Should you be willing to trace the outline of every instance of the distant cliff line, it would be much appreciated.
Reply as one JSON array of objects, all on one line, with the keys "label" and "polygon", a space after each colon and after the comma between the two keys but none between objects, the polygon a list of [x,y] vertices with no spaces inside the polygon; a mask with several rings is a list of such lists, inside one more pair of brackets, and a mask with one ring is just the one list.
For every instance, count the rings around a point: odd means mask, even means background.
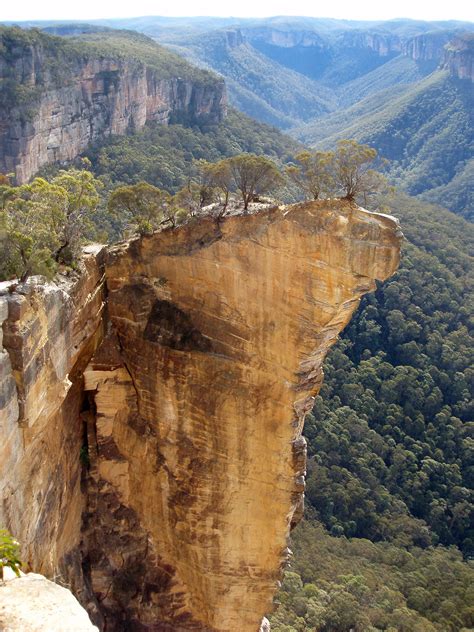
[{"label": "distant cliff line", "polygon": [[51,36],[35,29],[0,28],[0,172],[14,173],[19,184],[26,182],[44,165],[72,160],[83,152],[89,144],[114,135],[123,135],[143,128],[146,122],[196,124],[216,124],[225,118],[227,101],[224,81],[208,72],[195,68],[143,35],[126,31],[113,31],[69,39]]}]

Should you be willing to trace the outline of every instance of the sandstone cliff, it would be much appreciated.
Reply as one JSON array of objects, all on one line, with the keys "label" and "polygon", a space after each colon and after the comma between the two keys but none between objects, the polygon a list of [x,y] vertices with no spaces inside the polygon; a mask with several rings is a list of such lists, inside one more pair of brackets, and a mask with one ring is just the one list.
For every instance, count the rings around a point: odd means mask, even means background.
[{"label": "sandstone cliff", "polygon": [[0,298],[0,321],[4,338],[0,342],[0,435],[2,439],[0,450],[0,526],[8,528],[22,540],[22,559],[26,568],[71,585],[78,596],[84,588],[80,550],[82,515],[86,507],[86,497],[81,486],[83,466],[79,457],[84,440],[84,427],[80,415],[83,405],[82,371],[103,336],[104,284],[103,267],[104,249],[98,248],[85,256],[80,277],[46,285],[30,283],[12,295],[6,290]]},{"label": "sandstone cliff", "polygon": [[403,46],[403,54],[408,57],[416,61],[421,62],[432,61],[439,64],[443,57],[444,51],[444,47],[455,34],[451,31],[441,31],[439,32],[425,33],[414,37],[405,42]]},{"label": "sandstone cliff", "polygon": [[324,356],[350,318],[361,296],[395,271],[398,264],[400,236],[395,220],[331,201],[267,210],[256,215],[231,217],[219,224],[209,219],[87,255],[82,275],[62,287],[30,285],[22,294],[5,295],[3,377],[9,394],[0,423],[7,440],[0,450],[2,503],[0,519],[23,543],[25,560],[32,568],[68,581],[99,627],[109,630],[192,630],[256,632],[265,613],[269,613],[285,559],[289,529],[301,517],[306,445],[301,435],[304,418],[321,384]]},{"label": "sandstone cliff", "polygon": [[448,69],[451,75],[460,79],[465,79],[474,82],[474,34],[467,33],[452,40],[445,46],[444,55],[442,62],[442,67]]},{"label": "sandstone cliff", "polygon": [[341,48],[346,49],[346,48],[365,49],[372,51],[383,57],[396,54],[400,52],[402,47],[402,40],[396,35],[391,34],[387,32],[367,31],[359,31],[355,30],[343,33],[338,43]]},{"label": "sandstone cliff", "polygon": [[68,589],[46,579],[41,574],[29,573],[19,578],[15,577],[4,582],[0,581],[0,630],[6,632],[98,632],[98,628],[92,625],[87,614]]},{"label": "sandstone cliff", "polygon": [[144,36],[126,33],[102,33],[90,42],[85,39],[65,40],[40,33],[18,33],[19,29],[2,29],[0,33],[0,81],[3,93],[0,99],[0,172],[15,172],[18,183],[27,182],[42,166],[59,161],[70,161],[84,151],[89,144],[112,135],[121,135],[141,129],[148,120],[161,123],[178,122],[190,124],[219,122],[225,114],[226,98],[224,82],[209,74],[191,67]]},{"label": "sandstone cliff", "polygon": [[260,27],[242,28],[241,30],[248,38],[252,43],[257,42],[261,42],[282,48],[305,47],[316,47],[321,49],[325,49],[329,47],[329,43],[313,30],[303,29],[296,29],[286,30],[283,28],[277,28],[269,26],[262,26]]}]

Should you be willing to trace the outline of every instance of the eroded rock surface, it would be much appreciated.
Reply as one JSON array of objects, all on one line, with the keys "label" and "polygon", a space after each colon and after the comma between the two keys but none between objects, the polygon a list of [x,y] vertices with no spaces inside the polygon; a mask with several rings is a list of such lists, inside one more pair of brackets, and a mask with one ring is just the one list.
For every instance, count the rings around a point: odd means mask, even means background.
[{"label": "eroded rock surface", "polygon": [[3,341],[0,345],[0,384],[2,396],[0,414],[0,528],[8,528],[22,542],[22,557],[25,567],[70,584],[78,595],[83,588],[82,562],[78,553],[81,536],[82,515],[86,498],[81,488],[82,467],[80,454],[85,428],[81,416],[84,400],[82,373],[102,336],[104,300],[104,248],[90,248],[84,259],[81,275],[73,279],[46,285],[32,282],[12,294],[5,288],[0,300]]},{"label": "eroded rock surface", "polygon": [[474,33],[465,33],[455,38],[447,44],[444,50],[444,56],[442,66],[449,70],[451,76],[467,80],[474,82]]},{"label": "eroded rock surface", "polygon": [[92,478],[96,503],[88,521],[93,589],[114,622],[113,629],[153,629],[158,613],[163,623],[159,629],[256,632],[276,590],[291,524],[301,516],[305,465],[305,444],[301,436],[303,420],[322,381],[322,360],[356,307],[360,297],[397,268],[400,242],[394,220],[355,209],[318,203],[227,219],[220,226],[211,220],[154,235],[111,250],[106,267],[110,332],[85,372],[85,388],[94,393],[96,413]]},{"label": "eroded rock surface", "polygon": [[[8,297],[9,313],[4,323],[5,380],[12,395],[4,405],[7,442],[0,450],[3,502],[0,519],[24,545],[26,563],[50,576],[64,574],[100,629],[119,631],[163,631],[256,632],[269,612],[287,554],[287,536],[302,513],[306,448],[301,433],[304,419],[322,382],[322,359],[350,318],[361,296],[395,271],[399,258],[400,233],[395,220],[337,202],[326,201],[231,217],[219,223],[210,218],[110,248],[104,262],[98,253],[89,257],[89,272],[49,303],[47,288]],[[107,286],[106,311],[101,276],[104,268]],[[19,312],[15,301],[25,305]]]},{"label": "eroded rock surface", "polygon": [[86,612],[80,605],[68,589],[48,580],[40,574],[30,573],[19,578],[12,579],[7,582],[0,581],[0,631],[9,632],[98,632],[98,628],[92,624]]},{"label": "eroded rock surface", "polygon": [[90,143],[102,140],[112,135],[122,135],[141,129],[148,120],[163,124],[174,122],[190,124],[216,123],[222,120],[226,111],[226,95],[224,81],[210,76],[205,80],[179,76],[179,70],[172,76],[165,70],[157,70],[154,66],[130,57],[92,52],[85,46],[83,51],[74,55],[60,38],[50,38],[46,35],[28,45],[12,31],[0,44],[0,79],[5,95],[0,104],[0,173],[15,172],[17,183],[25,183],[44,165],[72,160],[84,151]]}]

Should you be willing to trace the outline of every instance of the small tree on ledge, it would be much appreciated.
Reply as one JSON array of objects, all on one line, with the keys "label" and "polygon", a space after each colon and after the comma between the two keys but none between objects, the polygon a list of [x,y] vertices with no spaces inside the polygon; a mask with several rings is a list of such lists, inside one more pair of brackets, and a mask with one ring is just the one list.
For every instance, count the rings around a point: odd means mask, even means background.
[{"label": "small tree on ledge", "polygon": [[[387,186],[387,180],[381,173],[374,168],[377,157],[377,150],[366,145],[358,143],[354,140],[339,140],[332,163],[336,187],[343,198],[351,202],[363,197],[365,203],[369,195],[379,192]],[[380,166],[384,165],[386,161],[380,161]]]},{"label": "small tree on ledge", "polygon": [[0,581],[3,576],[3,568],[7,567],[14,571],[17,576],[20,576],[19,566],[21,566],[21,562],[19,558],[19,544],[11,535],[7,530],[0,529]]},{"label": "small tree on ledge", "polygon": [[315,151],[317,152],[304,151],[299,153],[295,156],[296,164],[291,164],[284,169],[286,174],[311,200],[316,200],[331,192],[334,188],[335,183],[334,178],[333,167],[334,153]]},{"label": "small tree on ledge", "polygon": [[235,188],[240,192],[244,206],[244,211],[248,210],[249,203],[253,201],[258,195],[268,192],[282,183],[282,177],[276,165],[273,161],[266,157],[253,154],[244,153],[227,159],[230,170],[231,181]]}]

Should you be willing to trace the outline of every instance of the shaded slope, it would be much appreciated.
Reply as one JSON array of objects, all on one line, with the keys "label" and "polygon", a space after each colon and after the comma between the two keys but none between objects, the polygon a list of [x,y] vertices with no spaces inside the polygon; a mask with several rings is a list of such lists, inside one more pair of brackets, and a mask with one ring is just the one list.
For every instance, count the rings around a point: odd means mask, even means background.
[{"label": "shaded slope", "polygon": [[338,91],[339,107],[345,108],[364,99],[369,96],[380,92],[388,88],[395,86],[400,90],[404,89],[405,84],[410,84],[419,81],[435,70],[437,62],[418,62],[404,55],[398,55],[362,77],[355,79],[344,84]]}]

